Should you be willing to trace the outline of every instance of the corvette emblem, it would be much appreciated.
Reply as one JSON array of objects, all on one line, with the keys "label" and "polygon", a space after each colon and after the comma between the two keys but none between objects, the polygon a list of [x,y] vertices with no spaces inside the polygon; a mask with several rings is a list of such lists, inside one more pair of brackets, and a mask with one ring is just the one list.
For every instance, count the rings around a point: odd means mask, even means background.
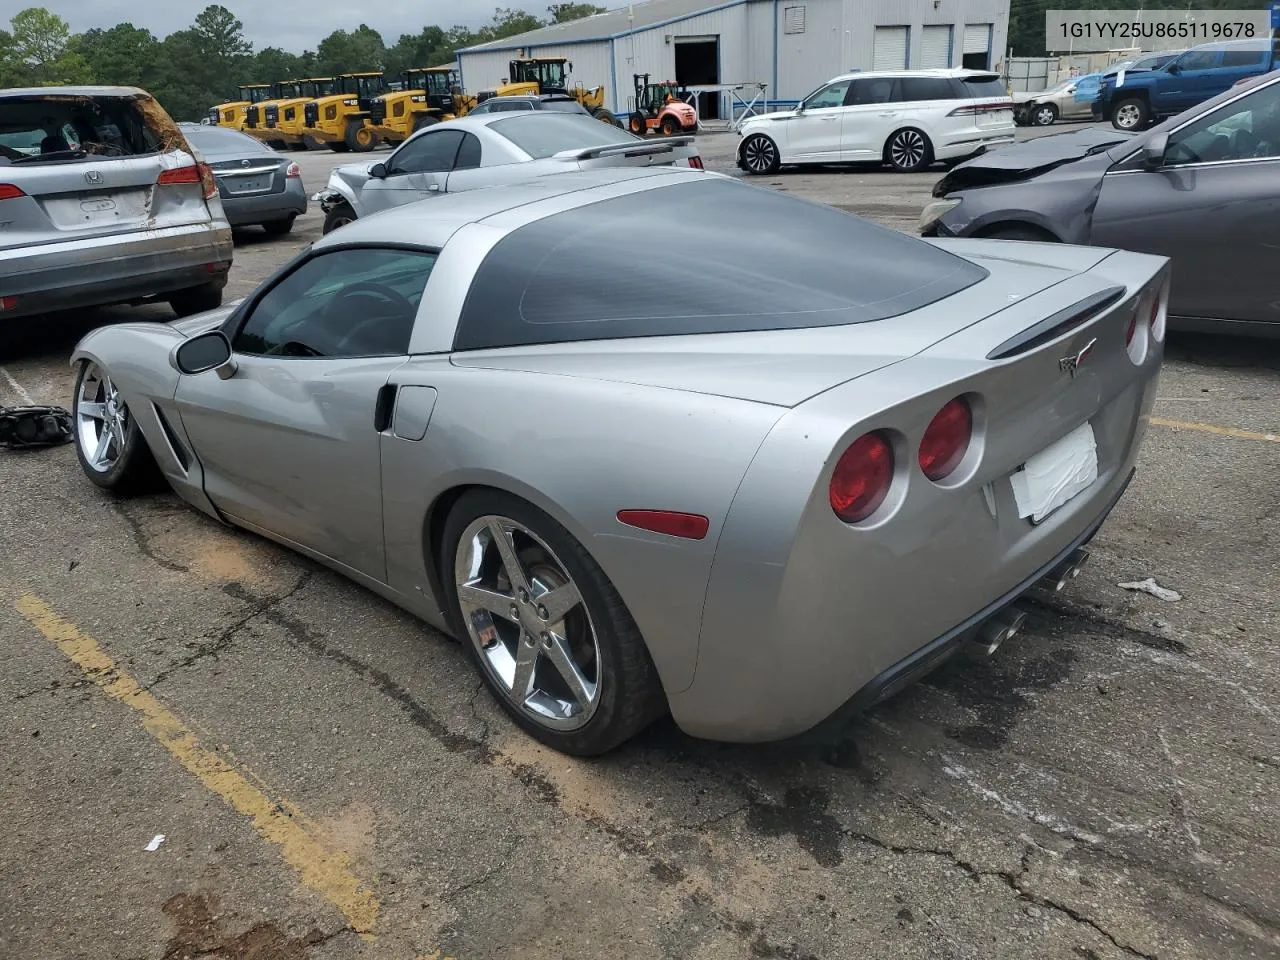
[{"label": "corvette emblem", "polygon": [[1096,342],[1096,338],[1091,340],[1075,355],[1059,359],[1058,363],[1060,372],[1069,373],[1070,377],[1074,378],[1080,366],[1091,352]]}]

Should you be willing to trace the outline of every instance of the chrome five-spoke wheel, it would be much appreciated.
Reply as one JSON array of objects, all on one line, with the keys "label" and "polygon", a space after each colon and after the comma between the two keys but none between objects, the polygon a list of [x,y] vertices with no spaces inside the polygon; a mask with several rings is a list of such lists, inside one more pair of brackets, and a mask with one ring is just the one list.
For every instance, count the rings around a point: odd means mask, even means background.
[{"label": "chrome five-spoke wheel", "polygon": [[80,382],[75,405],[76,423],[76,438],[85,464],[94,471],[106,473],[114,467],[125,452],[129,412],[115,385],[108,374],[91,361],[86,367]]},{"label": "chrome five-spoke wheel", "polygon": [[504,516],[484,515],[470,522],[459,539],[454,570],[458,601],[467,633],[492,681],[515,707],[538,725],[562,732],[579,728],[591,721],[602,696],[600,641],[577,584],[555,552],[527,526]]}]

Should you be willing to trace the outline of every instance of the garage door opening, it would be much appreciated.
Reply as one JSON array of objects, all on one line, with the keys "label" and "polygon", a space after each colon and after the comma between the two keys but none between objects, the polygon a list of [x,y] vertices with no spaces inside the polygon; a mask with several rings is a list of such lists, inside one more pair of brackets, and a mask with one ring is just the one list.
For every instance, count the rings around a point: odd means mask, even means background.
[{"label": "garage door opening", "polygon": [[[710,37],[675,38],[675,68],[677,84],[683,87],[690,86],[716,85],[721,82],[719,74],[719,35]],[[719,119],[720,95],[714,92],[698,93],[695,103],[699,118],[705,120]]]},{"label": "garage door opening", "polygon": [[991,62],[990,52],[992,28],[990,24],[971,24],[964,27],[964,44],[962,58],[962,67],[967,69],[982,70],[991,70]]}]

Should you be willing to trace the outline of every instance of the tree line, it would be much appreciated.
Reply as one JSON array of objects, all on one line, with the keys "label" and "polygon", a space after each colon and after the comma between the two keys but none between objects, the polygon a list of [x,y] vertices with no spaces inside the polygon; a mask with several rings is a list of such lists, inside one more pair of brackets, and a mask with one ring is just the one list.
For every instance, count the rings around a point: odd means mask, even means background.
[{"label": "tree line", "polygon": [[0,29],[0,87],[43,86],[69,84],[108,84],[140,87],[152,93],[176,120],[200,120],[211,106],[235,96],[238,85],[379,69],[393,75],[412,67],[437,66],[453,62],[457,49],[600,13],[606,9],[589,3],[561,3],[548,6],[545,20],[521,9],[497,8],[491,22],[474,31],[466,27],[427,26],[415,34],[403,34],[390,46],[379,32],[363,23],[353,30],[335,30],[315,47],[296,54],[271,45],[256,49],[245,36],[242,22],[226,7],[214,4],[199,13],[190,27],[161,38],[128,22],[73,34],[63,18],[43,7],[25,8],[11,19],[9,30]]}]

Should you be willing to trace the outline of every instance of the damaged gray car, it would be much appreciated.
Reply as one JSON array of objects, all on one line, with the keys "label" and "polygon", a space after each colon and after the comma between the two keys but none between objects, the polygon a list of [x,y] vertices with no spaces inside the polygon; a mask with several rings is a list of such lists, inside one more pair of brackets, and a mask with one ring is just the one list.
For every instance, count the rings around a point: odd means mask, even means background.
[{"label": "damaged gray car", "polygon": [[1092,129],[1026,141],[959,165],[938,182],[920,220],[920,232],[926,237],[977,237],[1112,247],[1170,257],[1174,265],[1169,320],[1174,329],[1280,336],[1280,303],[1274,285],[1276,183],[1280,181],[1280,74],[1273,73],[1240,85],[1139,135]]},{"label": "damaged gray car", "polygon": [[219,307],[232,259],[232,239],[212,173],[170,117],[147,92],[130,87],[49,87],[0,91],[0,335],[13,319],[71,308],[166,300],[180,316]]}]

